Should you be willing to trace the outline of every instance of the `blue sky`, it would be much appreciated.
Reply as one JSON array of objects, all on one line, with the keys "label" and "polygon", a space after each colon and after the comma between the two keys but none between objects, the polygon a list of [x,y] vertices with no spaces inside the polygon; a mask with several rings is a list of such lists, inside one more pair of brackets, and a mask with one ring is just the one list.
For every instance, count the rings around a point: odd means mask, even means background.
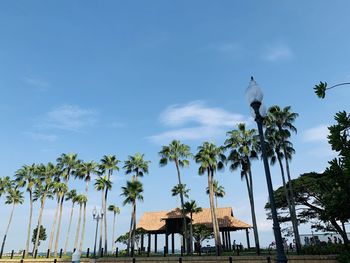
[{"label": "blue sky", "polygon": [[[23,164],[53,161],[62,153],[75,152],[84,160],[98,160],[105,154],[115,154],[122,162],[131,154],[142,152],[151,163],[150,174],[144,178],[144,203],[139,205],[138,217],[145,211],[165,210],[178,206],[178,200],[170,196],[170,189],[177,183],[174,167],[159,168],[157,151],[175,137],[190,145],[193,152],[205,140],[222,144],[226,133],[242,120],[254,127],[244,94],[252,74],[262,87],[266,106],[277,104],[283,107],[289,105],[301,115],[295,124],[299,132],[292,140],[297,151],[291,165],[294,178],[304,172],[323,170],[333,155],[326,141],[327,127],[332,122],[334,113],[342,109],[348,110],[349,89],[345,87],[330,92],[325,100],[317,99],[311,87],[321,80],[336,83],[350,80],[349,58],[350,54],[349,19],[348,12],[350,5],[348,1],[219,1],[2,1],[0,5],[0,118],[1,124],[0,151],[1,161],[0,176],[12,175]],[[216,176],[225,187],[227,194],[218,205],[233,207],[235,216],[247,222],[251,222],[245,185],[241,180],[238,172],[232,174],[228,170]],[[263,207],[267,199],[267,191],[261,162],[255,162],[253,173],[261,242],[265,247],[273,240],[271,223],[266,221]],[[28,206],[27,202],[16,210],[6,246],[6,250],[22,248],[25,243],[24,236]],[[183,171],[184,181],[191,189],[191,197],[203,207],[209,207],[208,197],[204,194],[206,179],[197,175],[198,166],[193,161],[189,168]],[[114,187],[109,200],[121,206],[120,189],[128,178],[122,171],[114,175]],[[117,234],[125,233],[130,217],[130,207],[121,207],[122,213],[118,219]],[[89,216],[93,207],[99,204],[99,196],[90,188],[88,210]],[[44,225],[49,229],[54,210],[53,200],[44,215]],[[89,218],[85,244],[92,247],[93,233],[93,221]],[[0,233],[4,232],[9,212],[8,208],[1,216]],[[272,168],[274,186],[281,185],[278,170]],[[236,232],[234,239],[245,244],[244,233]],[[62,232],[67,225],[68,209],[67,204]],[[83,190],[76,181],[70,185]],[[304,227],[300,232],[309,234],[309,229]],[[23,241],[18,240],[17,236],[23,236]]]}]

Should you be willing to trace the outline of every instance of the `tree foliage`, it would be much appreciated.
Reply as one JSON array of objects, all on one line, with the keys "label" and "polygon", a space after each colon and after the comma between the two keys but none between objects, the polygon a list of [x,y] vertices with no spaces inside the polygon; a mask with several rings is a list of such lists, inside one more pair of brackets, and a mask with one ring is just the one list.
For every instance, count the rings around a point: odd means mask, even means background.
[{"label": "tree foliage", "polygon": [[[46,230],[46,228],[41,225],[40,227],[39,238],[38,246],[40,246],[40,241],[45,241],[47,237]],[[38,228],[37,226],[34,230],[33,228],[32,240],[31,240],[34,245],[35,243],[36,236],[37,234]]]}]

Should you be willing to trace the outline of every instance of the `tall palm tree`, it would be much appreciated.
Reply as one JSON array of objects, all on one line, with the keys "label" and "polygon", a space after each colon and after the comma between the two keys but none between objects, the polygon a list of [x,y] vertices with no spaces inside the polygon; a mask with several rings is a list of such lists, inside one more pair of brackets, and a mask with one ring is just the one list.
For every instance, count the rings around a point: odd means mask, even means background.
[{"label": "tall palm tree", "polygon": [[7,226],[5,232],[2,243],[1,248],[0,254],[0,258],[2,257],[6,240],[6,239],[8,232],[12,219],[14,211],[16,205],[21,204],[24,202],[23,193],[18,190],[16,186],[15,188],[8,188],[7,191],[6,199],[5,204],[12,204],[12,208]]},{"label": "tall palm tree", "polygon": [[251,165],[251,161],[258,158],[258,154],[259,148],[257,137],[257,133],[255,129],[247,129],[244,123],[238,124],[238,128],[227,132],[227,138],[225,141],[225,149],[229,150],[229,154],[227,160],[230,164],[230,170],[233,171],[240,167],[241,171],[241,179],[246,181],[246,183],[250,204],[254,235],[255,243],[257,254],[260,254],[260,245],[257,224],[255,211],[255,207],[253,189],[253,183]]},{"label": "tall palm tree", "polygon": [[72,219],[74,210],[74,206],[77,201],[77,193],[75,189],[74,189],[70,191],[65,195],[65,201],[71,200],[72,203],[70,215],[68,229],[67,231],[65,244],[64,249],[64,255],[66,255],[67,248],[68,244],[70,231],[71,227]]},{"label": "tall palm tree", "polygon": [[285,166],[287,174],[288,180],[289,192],[291,208],[291,216],[297,251],[299,253],[301,249],[301,245],[297,219],[295,209],[295,205],[293,189],[290,171],[289,165],[289,161],[292,155],[288,153],[288,146],[287,139],[291,137],[291,132],[297,133],[297,130],[293,123],[299,115],[291,111],[291,106],[284,107],[282,110],[279,106],[275,105],[268,109],[268,113],[267,122],[269,128],[278,130],[284,156]]},{"label": "tall palm tree", "polygon": [[81,235],[80,242],[79,251],[81,254],[81,252],[83,248],[84,239],[85,235],[86,218],[86,210],[87,196],[83,195],[81,195],[79,199],[79,200],[83,205],[83,223]]},{"label": "tall palm tree", "polygon": [[80,162],[76,169],[74,173],[75,178],[83,179],[86,183],[85,190],[85,194],[88,195],[89,182],[91,181],[91,176],[94,174],[98,174],[99,172],[97,163],[93,161],[88,161],[90,162]]},{"label": "tall palm tree", "polygon": [[[42,164],[36,166],[35,170],[35,174],[37,178],[36,183],[37,181],[36,191],[37,195],[36,195],[35,199],[40,199],[40,203],[41,203],[40,207],[38,220],[37,229],[40,229],[42,221],[42,217],[45,205],[46,199],[50,194],[53,184],[57,179],[60,173],[60,171],[59,167],[49,162],[46,166]],[[37,231],[37,235],[36,236],[33,250],[34,252],[38,249],[39,237],[40,231]]]},{"label": "tall palm tree", "polygon": [[[220,183],[216,180],[214,180],[213,183],[213,188],[215,199],[215,206],[218,207],[218,203],[217,201],[218,197],[221,198],[222,198],[226,195],[224,187],[221,185],[218,184]],[[206,188],[206,192],[209,196],[209,187]]]},{"label": "tall palm tree", "polygon": [[[159,153],[160,157],[160,166],[166,166],[170,162],[174,162],[176,168],[178,181],[178,186],[182,185],[181,177],[180,168],[189,166],[189,160],[187,160],[193,156],[190,151],[190,147],[188,145],[184,144],[177,140],[173,140],[168,146],[163,146]],[[186,244],[188,242],[187,231],[187,225],[185,213],[184,208],[184,193],[180,193],[180,197],[182,213],[183,223],[183,233],[185,242],[184,247],[188,252],[188,248]]]},{"label": "tall palm tree", "polygon": [[[131,182],[138,181],[138,178],[143,176],[149,172],[148,167],[150,161],[148,161],[144,160],[144,154],[137,153],[133,156],[128,156],[128,158],[124,163],[123,169],[124,169],[126,174],[132,174],[132,178]],[[133,222],[133,217],[132,217],[130,225],[130,229],[132,229],[132,226],[137,224],[135,223],[137,222]],[[131,239],[129,237],[127,249],[129,251]],[[136,202],[135,204],[135,211],[136,209]]]},{"label": "tall palm tree", "polygon": [[219,227],[215,207],[214,200],[214,196],[213,181],[214,175],[217,169],[222,169],[224,165],[223,166],[223,161],[225,161],[225,157],[223,153],[223,147],[217,147],[214,143],[205,142],[200,146],[198,147],[198,151],[195,156],[195,160],[200,166],[198,172],[200,176],[206,173],[208,177],[209,197],[211,213],[216,249],[216,254],[217,256],[221,255],[222,249],[221,241],[219,231]]},{"label": "tall palm tree", "polygon": [[77,195],[76,199],[78,204],[79,204],[79,214],[77,226],[75,237],[74,245],[74,249],[78,249],[78,245],[80,229],[81,222],[82,212],[84,201],[84,195],[80,194],[81,195]]},{"label": "tall palm tree", "polygon": [[116,217],[117,213],[118,215],[120,214],[120,210],[118,206],[114,205],[110,205],[108,208],[108,212],[109,211],[113,212],[113,223],[112,240],[112,251],[116,250],[115,249],[115,238],[114,240],[115,232],[115,225]]},{"label": "tall palm tree", "polygon": [[[115,155],[104,155],[102,159],[101,160],[100,168],[104,174],[106,171],[108,174],[107,178],[110,180],[114,170],[119,171],[119,167],[117,166],[120,161],[117,159]],[[104,221],[104,226],[105,240],[104,249],[107,254],[107,239],[108,241],[107,232],[107,209],[106,207],[109,188],[105,188],[104,199],[105,197],[104,204],[105,202],[104,209],[104,213],[105,215],[103,219]]]},{"label": "tall palm tree", "polygon": [[60,230],[62,214],[63,204],[64,200],[64,196],[68,190],[68,188],[66,184],[62,183],[58,186],[57,196],[58,194],[58,200],[60,200],[59,206],[59,210],[58,223],[56,236],[54,252],[54,256],[56,257],[57,255],[58,245],[60,234]]},{"label": "tall palm tree", "polygon": [[186,189],[186,184],[181,184],[179,185],[180,184],[176,185],[172,188],[171,193],[172,191],[172,196],[176,196],[181,195],[187,198],[189,198],[188,192],[189,194],[190,190],[191,189]]},{"label": "tall palm tree", "polygon": [[[95,190],[100,191],[101,191],[101,210],[104,211],[105,211],[105,205],[106,207],[105,200],[105,190],[106,188],[111,189],[112,187],[112,183],[108,178],[107,176],[99,176],[96,179],[94,184]],[[99,254],[101,253],[102,245],[102,226],[103,224],[101,222],[100,227],[100,235],[99,250]],[[103,211],[104,215],[105,217],[106,215]]]},{"label": "tall palm tree", "polygon": [[142,195],[143,191],[143,187],[141,182],[135,180],[134,182],[128,181],[126,187],[122,187],[122,192],[121,196],[125,197],[124,202],[123,200],[123,205],[130,204],[132,204],[131,224],[130,226],[129,235],[129,239],[131,241],[131,245],[130,244],[130,241],[128,243],[127,251],[130,253],[130,247],[131,246],[131,257],[134,253],[135,238],[136,224],[136,200],[143,201],[143,197]]},{"label": "tall palm tree", "polygon": [[25,250],[25,256],[27,256],[29,250],[31,231],[32,218],[33,210],[33,189],[35,185],[35,178],[34,174],[35,170],[35,164],[31,164],[33,165],[27,165],[21,166],[23,167],[18,170],[17,170],[15,175],[15,179],[19,187],[26,187],[26,191],[28,192],[29,196],[29,216],[27,232],[27,236]]},{"label": "tall palm tree", "polygon": [[[185,210],[186,214],[190,213],[190,245],[191,249],[193,246],[193,224],[192,226],[193,218],[193,214],[194,214],[198,213],[202,211],[202,208],[197,206],[196,202],[193,200],[186,202],[184,205]],[[191,251],[192,253],[192,250]]]}]

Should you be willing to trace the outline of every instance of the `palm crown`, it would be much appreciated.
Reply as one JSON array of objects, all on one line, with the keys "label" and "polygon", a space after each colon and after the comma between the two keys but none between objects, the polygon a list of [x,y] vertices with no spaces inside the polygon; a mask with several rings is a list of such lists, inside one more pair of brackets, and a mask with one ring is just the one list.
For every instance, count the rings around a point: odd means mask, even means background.
[{"label": "palm crown", "polygon": [[162,149],[159,153],[160,157],[161,157],[160,161],[160,165],[163,166],[167,165],[168,161],[175,162],[177,162],[180,167],[184,167],[189,165],[188,157],[189,158],[193,156],[190,152],[190,147],[187,145],[183,144],[179,141],[178,140],[174,140],[167,146],[163,146]]}]

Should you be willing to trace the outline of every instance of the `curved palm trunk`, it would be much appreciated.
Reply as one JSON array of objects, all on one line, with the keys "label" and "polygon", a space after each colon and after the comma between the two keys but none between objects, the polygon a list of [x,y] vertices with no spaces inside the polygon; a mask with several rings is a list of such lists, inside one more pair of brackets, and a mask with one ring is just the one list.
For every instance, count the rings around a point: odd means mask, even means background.
[{"label": "curved palm trunk", "polygon": [[6,240],[6,239],[8,232],[13,216],[15,205],[14,203],[12,209],[10,216],[6,230],[4,236],[3,241],[1,247],[0,255],[2,258],[3,253]]},{"label": "curved palm trunk", "polygon": [[72,220],[74,209],[74,202],[72,202],[72,204],[70,216],[68,228],[66,238],[64,249],[64,255],[66,255],[67,249],[69,238],[70,231],[71,227]]},{"label": "curved palm trunk", "polygon": [[55,243],[54,254],[55,258],[57,256],[58,246],[58,245],[60,234],[61,221],[63,205],[64,198],[64,194],[61,198],[59,213],[58,222],[56,237]]},{"label": "curved palm trunk", "polygon": [[112,246],[111,244],[112,249],[112,253],[113,253],[115,249],[115,245],[113,244],[115,244],[114,240],[115,232],[115,226],[116,214],[114,211],[113,224],[112,239]]},{"label": "curved palm trunk", "polygon": [[83,206],[84,206],[83,217],[83,223],[81,235],[79,250],[80,254],[82,251],[83,245],[85,233],[86,217],[86,203],[84,203]]},{"label": "curved palm trunk", "polygon": [[29,191],[30,203],[29,220],[28,225],[27,236],[25,252],[25,256],[27,256],[29,249],[30,242],[31,230],[32,219],[33,207],[33,199],[32,192],[31,190]]},{"label": "curved palm trunk", "polygon": [[285,144],[283,142],[283,148],[285,159],[286,171],[287,173],[290,197],[291,209],[291,216],[294,234],[295,236],[296,247],[298,254],[301,252],[301,244],[299,232],[298,228],[298,224],[296,214],[294,196],[293,189],[290,172],[289,166],[289,162],[287,157],[287,153]]},{"label": "curved palm trunk", "polygon": [[50,253],[52,249],[52,245],[54,237],[54,236],[56,225],[58,214],[60,202],[59,198],[58,197],[57,204],[55,212],[54,220],[51,228],[50,235],[49,243],[48,248],[50,251]]},{"label": "curved palm trunk", "polygon": [[44,210],[46,198],[47,192],[44,192],[39,213],[37,229],[37,233],[35,241],[35,244],[33,250],[34,254],[35,252],[38,248],[39,241],[40,229],[42,221],[43,210]]},{"label": "curved palm trunk", "polygon": [[248,172],[249,180],[246,175],[246,180],[249,198],[250,203],[252,220],[253,226],[254,237],[256,249],[257,254],[260,255],[260,245],[258,231],[257,223],[256,219],[255,208],[254,196],[253,191],[252,178],[252,174],[249,168],[249,174]]},{"label": "curved palm trunk", "polygon": [[80,228],[81,220],[82,208],[82,204],[80,204],[80,208],[79,213],[78,223],[75,237],[74,248],[77,249],[79,236]]},{"label": "curved palm trunk", "polygon": [[212,178],[212,174],[210,170],[208,170],[208,183],[209,191],[210,207],[212,220],[214,236],[215,240],[216,251],[216,255],[219,256],[221,255],[221,249],[222,251],[220,235],[218,227],[216,213],[214,203],[214,195]]},{"label": "curved palm trunk", "polygon": [[[182,191],[180,192],[181,210],[183,219],[184,233],[183,232],[185,242],[184,245],[184,247],[185,251],[190,252],[192,252],[192,245],[188,248],[187,243],[188,243],[187,230],[187,225],[185,212],[184,207],[184,199]],[[178,179],[179,185],[182,185],[181,181],[181,177],[180,172],[178,160],[176,158],[175,163],[176,166]],[[191,243],[192,244],[192,240]]]}]

